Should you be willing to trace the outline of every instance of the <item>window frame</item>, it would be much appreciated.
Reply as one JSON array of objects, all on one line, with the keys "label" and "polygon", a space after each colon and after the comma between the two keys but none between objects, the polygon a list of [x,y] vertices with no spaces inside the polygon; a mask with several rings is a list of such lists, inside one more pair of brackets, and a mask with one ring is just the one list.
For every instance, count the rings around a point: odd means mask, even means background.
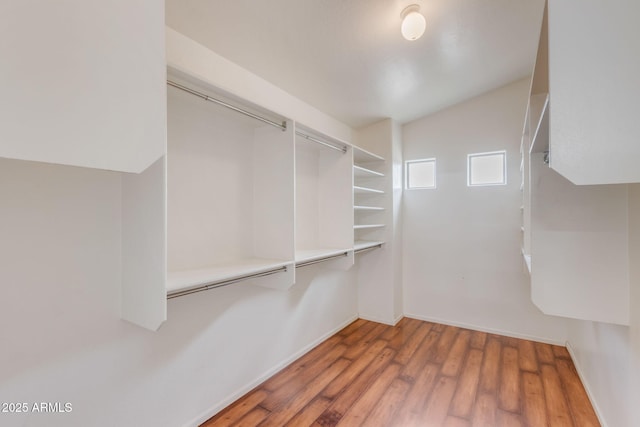
[{"label": "window frame", "polygon": [[[467,187],[481,187],[502,186],[506,186],[508,182],[507,161],[507,150],[495,150],[497,151],[475,153],[471,153],[467,155]],[[503,156],[502,167],[502,171],[503,181],[498,183],[489,183],[475,184],[471,182],[471,176],[472,168],[471,163],[473,158],[490,156],[499,154]]]},{"label": "window frame", "polygon": [[[404,186],[405,190],[432,190],[437,189],[437,162],[435,157],[427,158],[408,160],[405,161],[405,184]],[[415,163],[433,163],[433,186],[427,187],[409,187],[409,174],[410,165]]]}]

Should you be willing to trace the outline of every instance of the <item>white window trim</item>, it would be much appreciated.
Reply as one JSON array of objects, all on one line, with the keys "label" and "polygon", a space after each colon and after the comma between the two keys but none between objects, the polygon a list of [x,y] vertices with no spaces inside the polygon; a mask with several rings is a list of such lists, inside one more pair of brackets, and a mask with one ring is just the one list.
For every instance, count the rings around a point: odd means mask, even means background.
[{"label": "white window trim", "polygon": [[[507,155],[506,150],[498,150],[498,151],[475,153],[467,154],[467,186],[470,187],[503,186],[506,186],[508,173],[507,172]],[[492,155],[496,155],[497,154],[503,154],[503,176],[504,180],[502,183],[480,184],[471,184],[471,159],[475,157],[480,157]]]},{"label": "white window trim", "polygon": [[[431,158],[417,159],[409,160],[405,161],[405,168],[404,173],[405,177],[405,181],[404,190],[428,190],[437,189],[437,162],[435,157]],[[409,164],[414,163],[422,163],[425,162],[432,162],[434,170],[434,185],[430,187],[409,187]]]}]

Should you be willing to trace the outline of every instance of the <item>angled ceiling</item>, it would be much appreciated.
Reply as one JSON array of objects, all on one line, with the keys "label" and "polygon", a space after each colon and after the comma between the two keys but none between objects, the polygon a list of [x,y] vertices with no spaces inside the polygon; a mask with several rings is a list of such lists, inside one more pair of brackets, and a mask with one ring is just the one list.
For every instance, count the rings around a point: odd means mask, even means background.
[{"label": "angled ceiling", "polygon": [[[169,26],[332,116],[355,128],[389,117],[403,123],[416,119],[528,75],[533,67],[543,7],[543,0],[269,0],[166,0],[166,21]],[[400,13],[408,4],[418,3],[427,21],[427,30],[421,39],[411,42],[404,40],[400,33]]]}]

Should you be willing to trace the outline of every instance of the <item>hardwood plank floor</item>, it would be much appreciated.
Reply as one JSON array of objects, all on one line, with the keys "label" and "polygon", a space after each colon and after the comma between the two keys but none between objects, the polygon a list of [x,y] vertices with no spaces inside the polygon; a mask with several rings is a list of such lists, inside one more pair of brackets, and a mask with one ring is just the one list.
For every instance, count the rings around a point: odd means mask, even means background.
[{"label": "hardwood plank floor", "polygon": [[306,426],[455,427],[544,427],[549,426],[595,427],[600,425],[566,348],[405,318],[394,327],[358,319],[206,422],[201,426],[281,426],[302,427]]}]

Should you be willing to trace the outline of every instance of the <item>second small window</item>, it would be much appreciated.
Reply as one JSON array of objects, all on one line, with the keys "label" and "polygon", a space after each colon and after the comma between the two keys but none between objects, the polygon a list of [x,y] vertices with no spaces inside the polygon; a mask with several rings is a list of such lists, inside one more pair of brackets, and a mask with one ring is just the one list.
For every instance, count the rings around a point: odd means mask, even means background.
[{"label": "second small window", "polygon": [[506,176],[506,151],[500,151],[483,153],[469,154],[467,168],[468,186],[479,186],[502,185],[506,185],[507,181]]},{"label": "second small window", "polygon": [[407,161],[405,164],[406,182],[406,189],[436,189],[436,158],[431,159],[427,159]]}]

